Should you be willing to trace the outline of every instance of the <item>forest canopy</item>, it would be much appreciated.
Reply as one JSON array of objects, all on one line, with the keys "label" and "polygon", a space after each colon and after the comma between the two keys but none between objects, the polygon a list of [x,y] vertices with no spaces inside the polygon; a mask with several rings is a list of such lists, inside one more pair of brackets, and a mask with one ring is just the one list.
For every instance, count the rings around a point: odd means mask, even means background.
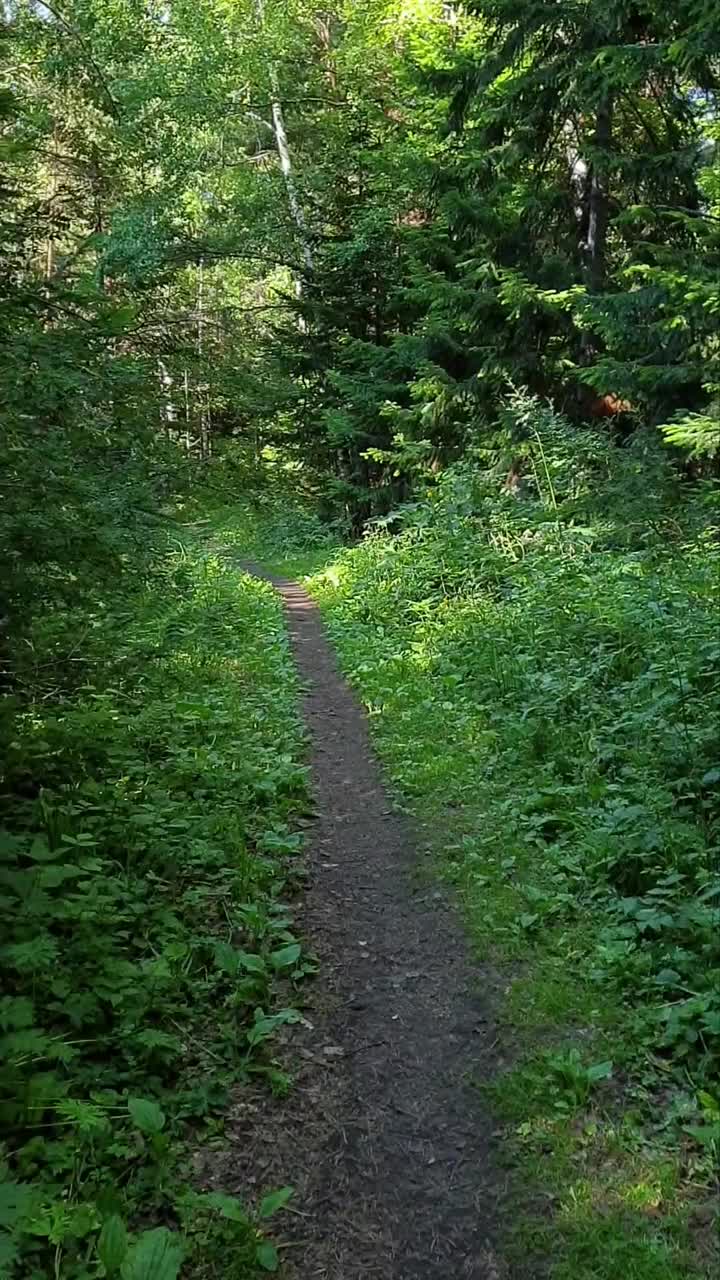
[{"label": "forest canopy", "polygon": [[11,430],[26,434],[34,419],[59,428],[78,419],[114,432],[163,424],[199,453],[228,440],[294,457],[356,528],[407,494],[407,485],[476,448],[518,454],[501,421],[500,404],[512,389],[526,388],[590,429],[600,422],[621,439],[640,427],[702,461],[718,448],[718,23],[713,0],[650,3],[598,2],[443,4],[428,0],[371,0],[324,11],[302,1],[206,0],[193,4],[79,0],[61,7],[6,2],[2,29],[4,411]]}]

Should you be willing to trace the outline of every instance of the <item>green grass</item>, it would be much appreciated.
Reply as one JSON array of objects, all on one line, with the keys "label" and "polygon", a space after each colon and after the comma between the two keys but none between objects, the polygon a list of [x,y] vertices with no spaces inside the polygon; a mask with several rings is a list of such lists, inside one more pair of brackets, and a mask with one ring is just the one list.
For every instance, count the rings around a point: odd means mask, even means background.
[{"label": "green grass", "polygon": [[225,564],[194,537],[144,530],[142,557],[131,535],[114,530],[120,552],[115,573],[101,574],[89,551],[83,581],[64,579],[61,607],[37,607],[12,655],[13,687],[2,719],[5,763],[0,791],[0,890],[4,920],[0,1014],[0,1274],[36,1280],[49,1275],[75,1280],[119,1275],[170,1280],[179,1272],[206,1280],[244,1280],[277,1264],[264,1227],[275,1201],[258,1202],[272,1187],[254,1188],[247,1201],[199,1192],[189,1163],[193,1147],[220,1136],[231,1089],[258,1075],[274,1090],[288,1087],[271,1056],[276,1027],[294,1018],[293,990],[307,968],[284,898],[296,877],[301,842],[293,823],[308,801],[296,683],[278,601],[271,589]]}]

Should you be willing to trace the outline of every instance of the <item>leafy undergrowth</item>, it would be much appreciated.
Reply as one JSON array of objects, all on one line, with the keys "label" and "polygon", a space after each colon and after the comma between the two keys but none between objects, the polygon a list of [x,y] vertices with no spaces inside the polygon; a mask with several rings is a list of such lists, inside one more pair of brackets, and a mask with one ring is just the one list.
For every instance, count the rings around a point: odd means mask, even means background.
[{"label": "leafy undergrowth", "polygon": [[[282,897],[294,876],[300,842],[292,823],[308,798],[295,681],[278,603],[269,588],[233,570],[192,540],[135,519],[134,535],[113,526],[116,545],[102,573],[102,527],[73,534],[74,574],[65,568],[61,601],[54,586],[10,652],[11,692],[4,709],[5,764],[1,786],[0,903],[5,925],[0,956],[3,995],[0,999],[0,1275],[28,1280],[51,1275],[65,1279],[173,1280],[176,1275],[237,1280],[277,1267],[277,1256],[263,1223],[288,1200],[289,1189],[265,1188],[265,1199],[248,1207],[231,1196],[201,1193],[193,1184],[189,1154],[209,1131],[218,1134],[230,1089],[251,1075],[266,1075],[269,1087],[282,1090],[288,1083],[272,1064],[272,1037],[279,1026],[296,1019],[292,989],[308,969]],[[96,578],[76,584],[82,543]],[[52,583],[52,562],[38,565],[34,577]]]},{"label": "leafy undergrowth", "polygon": [[272,489],[256,493],[253,505],[245,503],[237,506],[221,505],[200,521],[197,527],[205,530],[205,535],[220,551],[230,549],[243,560],[260,562],[269,571],[283,577],[298,579],[319,571],[334,561],[340,546],[337,528],[326,524],[318,518],[309,502],[302,503],[289,495],[283,504]]},{"label": "leafy undergrowth", "polygon": [[720,581],[714,495],[699,488],[681,503],[661,459],[637,446],[621,452],[563,436],[549,410],[538,424],[533,486],[523,500],[497,497],[497,480],[468,465],[450,473],[434,496],[400,513],[401,533],[376,532],[357,547],[337,554],[308,582],[324,613],[345,669],[369,710],[377,745],[403,802],[422,817],[445,874],[458,886],[479,951],[502,966],[511,984],[504,1016],[516,1029],[515,1067],[492,1087],[496,1106],[507,1116],[522,1187],[535,1181],[538,1211],[526,1216],[514,1235],[518,1273],[584,1280],[667,1280],[716,1274],[716,1237],[712,1223],[720,1142],[720,877],[718,873],[718,585]]}]

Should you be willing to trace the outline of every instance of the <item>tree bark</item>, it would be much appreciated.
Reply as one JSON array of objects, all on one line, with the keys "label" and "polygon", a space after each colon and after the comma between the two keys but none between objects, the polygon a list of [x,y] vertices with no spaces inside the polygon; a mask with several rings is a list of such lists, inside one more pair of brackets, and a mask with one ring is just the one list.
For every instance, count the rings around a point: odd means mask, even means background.
[{"label": "tree bark", "polygon": [[315,15],[314,24],[325,59],[325,74],[333,92],[337,92],[337,75],[331,59],[333,42],[332,37],[332,16],[328,13],[319,13]]},{"label": "tree bark", "polygon": [[[297,189],[290,150],[288,142],[280,91],[279,77],[274,63],[269,60],[268,75],[271,92],[271,109],[274,137],[283,177],[291,216],[295,224],[302,247],[306,271],[310,276],[314,271],[314,258],[303,207]],[[265,7],[264,0],[256,0],[258,17],[262,28],[265,24]]]},{"label": "tree bark", "polygon": [[613,130],[613,101],[608,96],[598,108],[593,139],[593,147],[597,153],[593,161],[589,178],[586,256],[586,277],[588,290],[593,293],[600,293],[605,286],[607,277],[607,243],[609,223],[609,179],[607,157],[612,144]]},{"label": "tree bark", "polygon": [[[209,405],[210,401],[210,388],[204,380],[199,383],[197,388],[199,415],[200,441],[200,455],[205,460],[211,456],[211,429]],[[198,264],[197,283],[197,349],[200,366],[199,374],[202,378],[204,368],[205,294],[205,285],[204,260],[201,256]]]}]

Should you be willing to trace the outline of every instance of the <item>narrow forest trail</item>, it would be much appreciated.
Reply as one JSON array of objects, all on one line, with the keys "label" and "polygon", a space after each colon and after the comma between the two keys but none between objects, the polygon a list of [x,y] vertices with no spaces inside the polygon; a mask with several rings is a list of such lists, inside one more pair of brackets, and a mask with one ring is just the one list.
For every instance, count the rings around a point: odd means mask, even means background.
[{"label": "narrow forest trail", "polygon": [[302,1030],[301,1065],[287,1099],[243,1103],[233,1118],[234,1140],[226,1169],[216,1172],[229,1191],[253,1178],[265,1187],[289,1182],[295,1186],[282,1274],[304,1279],[353,1280],[357,1277],[383,1277],[387,1280],[497,1280],[503,1273],[492,1246],[500,1186],[491,1153],[491,1121],[470,1081],[489,1077],[494,1040],[489,1001],[491,979],[470,962],[459,923],[436,889],[419,878],[413,835],[389,802],[369,740],[365,717],[338,671],[316,607],[297,584],[270,578],[284,601],[295,659],[305,688],[304,713],[310,738],[314,793],[318,814],[310,833],[309,880],[302,915],[302,931],[322,964],[307,1015],[313,1027]]}]

